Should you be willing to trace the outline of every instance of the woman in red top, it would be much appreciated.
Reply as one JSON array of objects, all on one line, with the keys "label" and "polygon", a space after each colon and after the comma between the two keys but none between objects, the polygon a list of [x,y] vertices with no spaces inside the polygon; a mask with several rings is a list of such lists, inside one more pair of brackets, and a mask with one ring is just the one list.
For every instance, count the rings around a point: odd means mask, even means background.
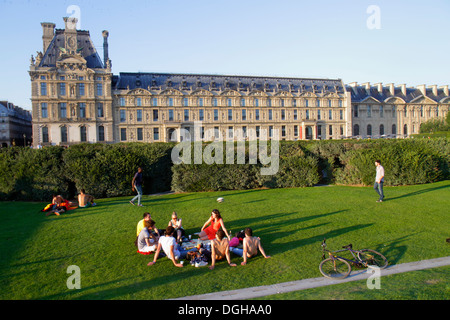
[{"label": "woman in red top", "polygon": [[[218,210],[214,209],[211,214],[211,217],[207,220],[203,226],[199,235],[199,237],[202,241],[207,240],[211,240],[215,239],[216,232],[222,227],[222,228],[226,235],[229,240],[230,238],[223,222],[223,220]],[[207,227],[206,226],[210,223],[211,223],[211,225]]]}]

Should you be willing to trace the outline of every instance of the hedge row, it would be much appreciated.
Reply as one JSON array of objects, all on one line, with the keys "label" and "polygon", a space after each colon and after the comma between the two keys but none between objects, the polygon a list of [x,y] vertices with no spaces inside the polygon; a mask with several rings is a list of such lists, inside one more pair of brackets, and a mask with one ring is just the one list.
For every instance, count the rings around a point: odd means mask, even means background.
[{"label": "hedge row", "polygon": [[[381,140],[340,141],[336,140],[312,141],[280,142],[277,154],[271,159],[271,144],[266,145],[269,162],[260,157],[260,153],[251,153],[248,142],[244,148],[235,144],[231,158],[227,156],[226,150],[212,149],[212,144],[203,144],[200,155],[204,156],[209,153],[216,161],[206,163],[205,156],[199,165],[195,163],[195,150],[194,146],[178,153],[185,162],[173,164],[174,143],[162,143],[146,144],[132,143],[108,145],[100,144],[79,144],[66,149],[59,147],[47,147],[39,150],[19,147],[5,148],[0,150],[0,200],[29,200],[48,201],[52,194],[61,194],[69,198],[74,197],[82,187],[98,198],[132,195],[131,180],[139,165],[144,169],[144,194],[156,193],[170,190],[188,192],[263,188],[306,187],[321,183],[332,183],[346,185],[373,185],[375,172],[374,161],[380,159],[386,171],[385,186],[420,184],[449,179],[450,146],[448,138],[433,139]],[[276,168],[273,174],[265,175],[263,169]],[[255,150],[259,152],[264,144],[259,144]],[[183,153],[190,150],[190,158]]]}]

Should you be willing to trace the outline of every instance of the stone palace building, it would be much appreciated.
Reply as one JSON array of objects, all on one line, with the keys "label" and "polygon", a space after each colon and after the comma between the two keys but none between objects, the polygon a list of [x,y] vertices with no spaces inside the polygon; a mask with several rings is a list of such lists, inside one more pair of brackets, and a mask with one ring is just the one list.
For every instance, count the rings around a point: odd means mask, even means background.
[{"label": "stone palace building", "polygon": [[275,129],[280,140],[337,139],[353,137],[404,137],[419,132],[420,123],[432,119],[445,117],[449,109],[450,101],[448,86],[421,86],[410,88],[404,85],[362,84],[352,83],[345,85],[341,79],[318,79],[192,74],[154,73],[138,73],[122,72],[114,76],[108,50],[108,31],[103,31],[103,61],[99,56],[88,31],[76,30],[76,18],[64,18],[65,29],[55,29],[54,23],[42,23],[43,33],[43,50],[30,60],[31,93],[33,124],[33,145],[69,145],[82,142],[101,143],[132,142],[163,142],[193,139],[194,127],[198,128],[197,138],[207,142],[216,139],[248,139],[271,138]]}]

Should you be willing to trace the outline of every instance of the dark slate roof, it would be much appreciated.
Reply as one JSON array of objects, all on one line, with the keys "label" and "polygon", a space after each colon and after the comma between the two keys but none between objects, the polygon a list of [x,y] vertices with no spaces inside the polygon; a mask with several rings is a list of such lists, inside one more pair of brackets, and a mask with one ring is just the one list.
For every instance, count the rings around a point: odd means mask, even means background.
[{"label": "dark slate roof", "polygon": [[[87,61],[87,68],[105,68],[90,37],[89,31],[77,30],[77,35],[78,47],[82,49],[81,54],[83,58]],[[55,35],[50,44],[39,66],[40,67],[55,67],[57,58],[59,55],[59,47],[65,48],[65,38],[63,29],[55,29]]]},{"label": "dark slate roof", "polygon": [[32,119],[31,114],[30,112],[12,104],[7,102],[8,101],[1,101],[0,104],[0,114],[5,114],[10,117],[14,117],[22,119],[27,121],[31,121]]},{"label": "dark slate roof", "polygon": [[[397,97],[403,99],[407,103],[423,95],[421,91],[417,88],[410,87],[406,87],[406,94],[403,94],[400,86],[394,86],[394,95],[392,95],[388,86],[382,86],[382,92],[379,92],[377,86],[370,86],[370,95],[367,91],[365,85],[359,85],[354,87],[347,85],[346,90],[351,93],[352,102],[356,103],[361,102],[370,97],[374,98],[381,102],[391,97]],[[437,89],[437,95],[434,95],[431,88],[426,88],[426,96],[434,101],[438,102],[447,97],[444,92],[443,88]]]},{"label": "dark slate roof", "polygon": [[282,91],[304,92],[306,91],[319,93],[326,92],[331,92],[344,93],[345,88],[341,79],[314,79],[275,77],[243,76],[215,75],[199,74],[183,74],[161,73],[121,73],[113,78],[113,89],[119,90],[140,88],[154,90],[165,90],[169,88],[173,88],[178,90],[203,89],[214,91],[234,90],[239,91],[255,90]]}]

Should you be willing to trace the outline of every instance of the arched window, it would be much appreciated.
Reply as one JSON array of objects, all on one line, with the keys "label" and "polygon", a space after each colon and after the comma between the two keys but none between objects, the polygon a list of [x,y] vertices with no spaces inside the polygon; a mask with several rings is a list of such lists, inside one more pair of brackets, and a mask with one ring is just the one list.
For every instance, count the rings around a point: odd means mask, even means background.
[{"label": "arched window", "polygon": [[407,124],[405,124],[403,128],[403,134],[406,135],[407,135]]},{"label": "arched window", "polygon": [[392,134],[395,135],[397,134],[396,130],[396,126],[394,123],[392,126]]},{"label": "arched window", "polygon": [[42,141],[43,143],[47,143],[49,142],[49,138],[48,127],[44,126],[43,128],[42,126]]},{"label": "arched window", "polygon": [[379,128],[379,133],[380,135],[384,135],[384,126],[382,123]]},{"label": "arched window", "polygon": [[98,141],[103,141],[101,142],[105,141],[105,132],[104,125],[103,127],[102,125],[98,127]]},{"label": "arched window", "polygon": [[66,142],[68,141],[68,137],[67,128],[66,126],[61,126],[63,127],[60,127],[61,138],[61,142]]},{"label": "arched window", "polygon": [[355,124],[353,128],[353,135],[355,136],[360,135],[360,129],[358,124]]},{"label": "arched window", "polygon": [[372,135],[372,127],[369,123],[369,125],[367,125],[367,135],[370,136]]}]

